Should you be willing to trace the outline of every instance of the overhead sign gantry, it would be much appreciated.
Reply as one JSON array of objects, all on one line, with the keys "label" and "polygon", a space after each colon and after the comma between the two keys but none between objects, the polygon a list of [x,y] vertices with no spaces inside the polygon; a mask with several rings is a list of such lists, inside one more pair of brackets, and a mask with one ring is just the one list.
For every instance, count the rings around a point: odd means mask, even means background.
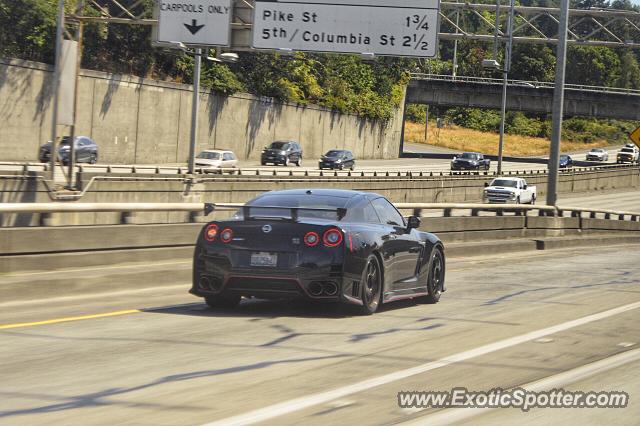
[{"label": "overhead sign gantry", "polygon": [[252,48],[258,49],[352,53],[365,53],[379,55],[435,57],[437,53],[438,35],[439,0],[347,0],[256,0],[253,18]]}]

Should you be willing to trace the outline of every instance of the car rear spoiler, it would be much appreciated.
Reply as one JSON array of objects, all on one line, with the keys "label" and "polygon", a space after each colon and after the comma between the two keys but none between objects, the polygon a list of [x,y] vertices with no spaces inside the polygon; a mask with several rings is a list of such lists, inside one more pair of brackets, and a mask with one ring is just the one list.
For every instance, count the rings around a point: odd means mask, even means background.
[{"label": "car rear spoiler", "polygon": [[258,208],[263,209],[267,209],[288,210],[290,213],[290,220],[293,222],[298,222],[299,215],[299,211],[335,212],[339,221],[347,214],[347,209],[343,208],[326,208],[304,207],[293,207],[271,206],[256,206],[246,205],[242,207],[243,216],[245,220],[258,219],[265,218],[265,216],[251,216],[251,209]]}]

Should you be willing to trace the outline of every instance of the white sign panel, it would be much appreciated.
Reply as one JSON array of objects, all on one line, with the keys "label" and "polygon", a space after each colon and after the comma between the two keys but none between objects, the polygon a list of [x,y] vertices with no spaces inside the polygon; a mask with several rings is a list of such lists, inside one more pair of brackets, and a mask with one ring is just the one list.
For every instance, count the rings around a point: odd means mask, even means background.
[{"label": "white sign panel", "polygon": [[210,0],[168,1],[158,0],[158,19],[157,42],[181,42],[185,44],[200,45],[228,46],[230,42],[230,25],[232,13],[232,0]]},{"label": "white sign panel", "polygon": [[280,0],[274,1],[256,0],[254,13],[252,47],[259,49],[284,49],[296,51],[312,51],[354,53],[372,53],[380,55],[435,57],[437,52],[437,41],[439,17],[439,0]]}]

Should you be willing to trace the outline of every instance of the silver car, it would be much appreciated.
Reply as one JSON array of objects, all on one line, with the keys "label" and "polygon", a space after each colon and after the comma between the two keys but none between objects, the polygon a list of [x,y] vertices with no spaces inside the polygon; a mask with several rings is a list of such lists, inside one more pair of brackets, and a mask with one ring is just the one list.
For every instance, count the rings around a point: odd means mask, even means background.
[{"label": "silver car", "polygon": [[600,148],[595,148],[593,149],[587,153],[586,158],[587,161],[598,161],[603,162],[608,161],[609,157],[608,151],[604,149]]}]

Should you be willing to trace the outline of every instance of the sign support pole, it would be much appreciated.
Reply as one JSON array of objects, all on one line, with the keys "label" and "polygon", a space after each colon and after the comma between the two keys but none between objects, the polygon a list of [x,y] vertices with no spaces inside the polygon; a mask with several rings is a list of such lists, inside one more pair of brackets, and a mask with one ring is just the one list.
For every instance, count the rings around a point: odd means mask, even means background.
[{"label": "sign support pole", "polygon": [[50,178],[53,184],[55,182],[55,171],[57,156],[57,131],[58,111],[60,76],[61,60],[63,31],[65,19],[64,8],[64,0],[59,0],[58,2],[56,38],[55,47],[55,53],[54,70],[52,86],[53,90],[52,121],[50,156],[50,167],[51,165]]},{"label": "sign support pole", "polygon": [[202,49],[198,47],[195,51],[194,61],[193,90],[191,124],[190,144],[189,149],[188,172],[191,176],[195,171],[195,153],[197,141],[198,123],[198,110],[200,86],[201,63],[202,59]]},{"label": "sign support pole", "polygon": [[552,133],[548,169],[547,200],[547,205],[554,206],[557,202],[557,184],[559,169],[559,162],[564,100],[564,91],[566,59],[567,37],[569,9],[569,0],[561,0],[560,8],[559,31],[559,41],[557,49],[557,57],[553,104],[552,109]]}]

